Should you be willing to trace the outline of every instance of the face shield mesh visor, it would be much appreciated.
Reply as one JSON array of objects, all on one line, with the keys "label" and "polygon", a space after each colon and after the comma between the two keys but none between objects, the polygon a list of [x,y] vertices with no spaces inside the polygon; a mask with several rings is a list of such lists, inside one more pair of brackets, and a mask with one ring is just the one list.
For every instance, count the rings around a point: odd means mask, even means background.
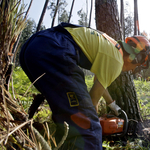
[{"label": "face shield mesh visor", "polygon": [[146,58],[144,59],[147,59],[143,62],[145,63],[143,63],[139,66],[137,66],[133,72],[132,73],[132,74],[136,74],[137,73],[142,71],[140,70],[147,69],[148,69],[150,64],[150,54],[147,54]]}]

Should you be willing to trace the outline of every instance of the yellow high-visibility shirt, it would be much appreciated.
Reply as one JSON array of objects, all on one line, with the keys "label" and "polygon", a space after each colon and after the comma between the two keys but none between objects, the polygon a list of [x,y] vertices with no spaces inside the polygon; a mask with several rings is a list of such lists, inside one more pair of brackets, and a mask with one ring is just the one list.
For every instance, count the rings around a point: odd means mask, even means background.
[{"label": "yellow high-visibility shirt", "polygon": [[123,64],[123,58],[121,54],[117,48],[110,42],[107,40],[98,32],[96,30],[85,27],[76,27],[78,28],[65,27],[66,30],[70,33],[74,40],[83,52],[90,62],[91,62],[92,66],[90,70],[92,72],[96,75],[99,81],[102,85],[105,89],[106,88],[118,77],[122,70]]}]

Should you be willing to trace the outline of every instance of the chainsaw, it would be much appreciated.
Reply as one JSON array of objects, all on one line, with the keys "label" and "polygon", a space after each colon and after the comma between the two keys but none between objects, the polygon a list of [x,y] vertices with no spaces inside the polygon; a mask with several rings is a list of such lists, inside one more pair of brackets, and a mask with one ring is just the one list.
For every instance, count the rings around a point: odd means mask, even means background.
[{"label": "chainsaw", "polygon": [[102,136],[117,136],[122,137],[127,133],[128,125],[128,118],[126,113],[124,112],[126,111],[120,110],[119,109],[120,115],[117,117],[112,114],[106,114],[102,116],[99,118],[101,126],[102,126]]}]

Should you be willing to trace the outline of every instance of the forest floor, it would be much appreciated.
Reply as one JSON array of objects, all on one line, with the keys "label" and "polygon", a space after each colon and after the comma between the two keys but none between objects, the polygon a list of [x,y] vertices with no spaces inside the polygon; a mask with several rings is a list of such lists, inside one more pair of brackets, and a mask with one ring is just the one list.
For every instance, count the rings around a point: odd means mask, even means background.
[{"label": "forest floor", "polygon": [[143,120],[143,122],[140,122],[137,126],[137,132],[136,132],[138,137],[142,140],[144,141],[143,144],[144,147],[149,147],[150,149],[150,119],[145,119],[147,120]]},{"label": "forest floor", "polygon": [[146,150],[150,150],[150,119],[145,119],[147,120],[143,120],[143,122],[139,122],[138,124],[134,124],[133,127],[129,126],[133,129],[128,129],[128,133],[125,136],[121,137],[115,137],[111,136],[107,137],[103,137],[103,141],[105,141],[110,144],[108,145],[111,147],[107,148],[109,147],[107,146],[102,147],[105,149],[109,149],[118,150],[122,149],[126,150],[129,149]]}]

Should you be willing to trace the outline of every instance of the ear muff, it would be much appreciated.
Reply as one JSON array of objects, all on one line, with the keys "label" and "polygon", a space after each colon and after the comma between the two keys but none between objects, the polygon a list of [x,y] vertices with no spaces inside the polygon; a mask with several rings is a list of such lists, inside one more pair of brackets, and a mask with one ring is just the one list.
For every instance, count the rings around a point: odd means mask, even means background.
[{"label": "ear muff", "polygon": [[[137,59],[139,62],[140,60],[142,65],[141,66],[137,66],[135,70],[133,70],[135,71],[131,73],[134,74],[141,71],[143,69],[148,69],[150,64],[150,53],[149,55],[143,54],[143,55],[140,56],[139,54],[137,57]],[[145,58],[145,55],[146,55],[146,60],[147,58],[146,62],[144,58]],[[134,63],[135,60],[134,59],[132,63]],[[144,59],[144,63],[143,61]],[[143,57],[142,58],[142,56],[143,56]],[[135,63],[136,63],[136,62],[135,61]]]},{"label": "ear muff", "polygon": [[[145,59],[147,55],[144,50],[143,52],[141,52],[136,55],[133,56],[135,57],[132,61],[132,63],[135,64],[140,63],[140,64],[144,63]],[[130,56],[129,55],[129,57],[130,57]]]}]

